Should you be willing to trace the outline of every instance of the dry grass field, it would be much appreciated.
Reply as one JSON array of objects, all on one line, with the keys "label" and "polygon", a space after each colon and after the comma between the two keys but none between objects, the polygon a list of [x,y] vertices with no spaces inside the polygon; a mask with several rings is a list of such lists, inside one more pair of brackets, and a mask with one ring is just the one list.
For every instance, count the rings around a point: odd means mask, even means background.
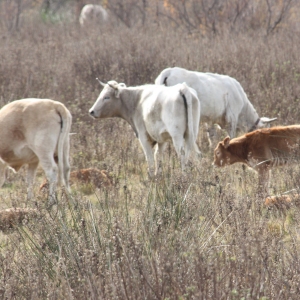
[{"label": "dry grass field", "polygon": [[[112,182],[109,186],[95,186],[86,182],[73,184],[71,196],[66,195],[63,190],[58,190],[58,205],[46,210],[47,195],[38,190],[45,174],[39,170],[35,185],[35,197],[30,202],[26,200],[26,167],[16,174],[8,170],[6,183],[0,191],[0,209],[27,208],[35,212],[0,234],[0,299],[240,299],[300,299],[300,206],[292,200],[288,206],[265,205],[265,200],[256,195],[257,174],[239,164],[221,169],[212,168],[213,154],[199,135],[198,142],[203,154],[202,160],[192,160],[185,174],[181,172],[179,160],[171,143],[164,153],[163,177],[151,181],[147,175],[147,164],[141,147],[129,125],[121,119],[94,120],[87,114],[102,89],[95,77],[105,82],[113,79],[131,86],[152,82],[165,67],[178,66],[193,70],[231,75],[240,82],[260,116],[277,117],[276,125],[300,124],[300,31],[291,24],[269,33],[263,28],[213,32],[192,30],[170,23],[149,22],[128,27],[121,23],[82,28],[73,20],[48,21],[35,15],[21,20],[17,29],[0,22],[0,107],[13,100],[30,97],[47,98],[63,102],[73,114],[71,145],[71,171],[90,168],[105,170]],[[271,184],[272,196],[294,189],[299,192],[300,164],[273,170]]]}]

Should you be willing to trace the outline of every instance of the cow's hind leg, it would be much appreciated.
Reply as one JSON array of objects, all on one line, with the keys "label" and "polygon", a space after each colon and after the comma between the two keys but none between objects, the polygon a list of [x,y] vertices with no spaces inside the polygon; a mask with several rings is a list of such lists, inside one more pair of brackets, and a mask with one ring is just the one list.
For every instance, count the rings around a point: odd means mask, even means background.
[{"label": "cow's hind leg", "polygon": [[174,135],[176,136],[172,136],[172,138],[173,144],[177,153],[177,154],[181,161],[181,165],[182,171],[185,171],[186,163],[187,163],[187,159],[189,155],[189,151],[187,148],[189,147],[184,147],[185,145],[183,136],[179,135]]},{"label": "cow's hind leg", "polygon": [[27,173],[27,200],[28,200],[32,199],[33,195],[33,184],[36,172],[37,167],[39,163],[37,160],[36,162],[32,163],[31,162],[28,166]]},{"label": "cow's hind leg", "polygon": [[156,164],[155,166],[156,174],[154,175],[161,175],[162,173],[162,168],[163,154],[165,147],[167,143],[158,143],[156,146],[155,153],[154,151],[155,163]]},{"label": "cow's hind leg", "polygon": [[40,157],[40,163],[45,173],[47,179],[49,183],[49,197],[48,202],[49,200],[49,205],[52,205],[56,203],[56,198],[55,193],[58,176],[58,168],[53,156],[54,155],[47,155]]},{"label": "cow's hind leg", "polygon": [[69,153],[70,146],[69,143],[69,135],[64,142],[63,157],[63,175],[62,173],[63,178],[60,178],[60,175],[59,178],[59,182],[64,184],[68,192],[70,192],[69,182],[70,172]]},{"label": "cow's hind leg", "polygon": [[141,136],[140,138],[140,142],[143,148],[146,159],[148,163],[148,174],[150,178],[153,178],[157,171],[155,168],[155,163],[153,151],[153,143],[149,142],[149,139],[145,136]]},{"label": "cow's hind leg", "polygon": [[40,132],[39,134],[40,138],[38,143],[35,146],[33,150],[38,158],[41,166],[45,173],[47,179],[49,183],[49,190],[48,205],[50,206],[56,203],[56,195],[55,195],[57,180],[58,182],[58,166],[55,160],[58,158],[55,155],[57,146],[57,142],[60,128],[58,126],[52,128],[53,132],[51,134],[48,132]]}]

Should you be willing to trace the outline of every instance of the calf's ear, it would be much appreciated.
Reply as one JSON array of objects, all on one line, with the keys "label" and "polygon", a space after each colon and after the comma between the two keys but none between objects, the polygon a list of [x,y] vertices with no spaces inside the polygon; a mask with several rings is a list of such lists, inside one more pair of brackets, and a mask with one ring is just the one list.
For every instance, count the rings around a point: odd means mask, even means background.
[{"label": "calf's ear", "polygon": [[227,149],[230,143],[230,138],[228,135],[223,141],[223,142],[225,149]]}]

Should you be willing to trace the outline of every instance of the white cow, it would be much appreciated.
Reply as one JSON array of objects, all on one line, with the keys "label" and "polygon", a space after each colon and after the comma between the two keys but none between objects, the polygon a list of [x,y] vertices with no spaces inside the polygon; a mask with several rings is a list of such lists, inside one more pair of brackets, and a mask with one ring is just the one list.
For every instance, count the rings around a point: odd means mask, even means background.
[{"label": "white cow", "polygon": [[[40,99],[30,98],[28,99],[16,100],[4,106],[0,111],[0,188],[5,181],[5,170],[8,166],[16,172],[25,164],[28,164],[27,178],[28,188],[27,199],[33,198],[33,181],[38,164],[40,163],[44,171],[49,182],[49,200],[55,201],[55,190],[57,179],[57,174],[59,180],[69,191],[69,134],[72,120],[72,116],[68,110],[62,103],[47,99]],[[58,159],[58,167],[56,162]]]},{"label": "white cow", "polygon": [[246,131],[250,131],[267,126],[267,124],[277,119],[277,118],[270,119],[265,117],[260,117],[252,105],[239,82],[233,78],[226,75],[222,75],[213,73],[206,73],[191,71],[177,67],[169,68],[163,70],[155,80],[155,84],[160,85],[172,86],[179,83],[184,82],[189,86],[196,90],[201,104],[201,122],[206,122],[210,124],[218,124],[228,132],[231,138],[236,137],[236,130]]},{"label": "white cow", "polygon": [[108,15],[107,11],[100,5],[88,4],[82,8],[80,15],[79,20],[80,25],[83,26],[89,23],[100,22],[106,22],[108,19]]},{"label": "white cow", "polygon": [[[154,170],[156,175],[162,170],[157,170],[160,163],[156,159],[158,152],[162,151],[167,141],[171,139],[178,155],[181,159],[181,164],[183,171],[191,150],[200,153],[196,143],[196,139],[198,132],[200,117],[200,103],[196,93],[193,89],[189,88],[185,83],[170,87],[151,85],[146,85],[134,87],[128,87],[124,84],[118,83],[115,81],[110,81],[106,84],[101,83],[104,87],[97,100],[89,111],[90,115],[96,118],[102,118],[119,117],[127,121],[131,126],[135,132],[143,148],[149,167],[148,171],[151,178]],[[156,146],[155,152],[153,155],[153,147]]]}]

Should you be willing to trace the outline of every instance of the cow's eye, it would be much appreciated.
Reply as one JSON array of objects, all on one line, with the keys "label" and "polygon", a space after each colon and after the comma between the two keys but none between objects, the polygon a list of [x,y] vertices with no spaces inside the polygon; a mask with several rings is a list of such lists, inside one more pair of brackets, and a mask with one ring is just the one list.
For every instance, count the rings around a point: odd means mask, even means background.
[{"label": "cow's eye", "polygon": [[109,98],[111,97],[108,96],[104,97],[104,101],[111,99]]},{"label": "cow's eye", "polygon": [[217,150],[216,155],[219,156],[220,152],[218,151]]}]

